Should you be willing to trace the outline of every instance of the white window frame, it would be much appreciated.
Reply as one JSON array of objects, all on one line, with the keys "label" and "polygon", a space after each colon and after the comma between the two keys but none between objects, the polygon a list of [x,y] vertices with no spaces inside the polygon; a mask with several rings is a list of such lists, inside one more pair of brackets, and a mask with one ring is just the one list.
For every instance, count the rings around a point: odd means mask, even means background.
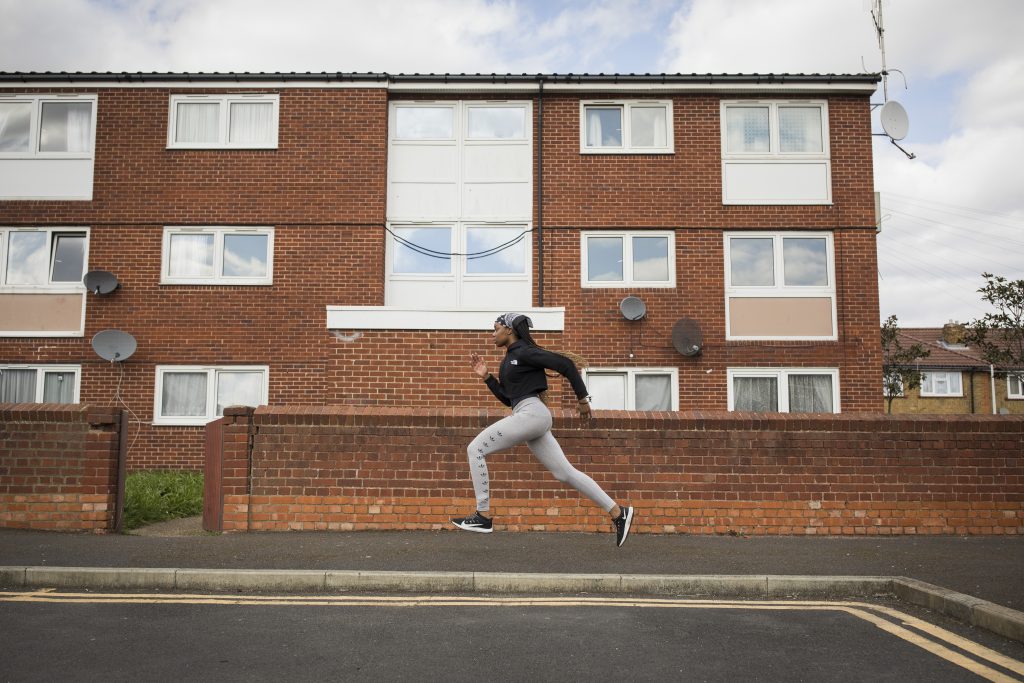
[{"label": "white window frame", "polygon": [[[580,154],[674,154],[674,121],[672,100],[644,100],[617,99],[613,100],[581,100],[579,116],[580,132]],[[596,147],[587,145],[586,109],[591,107],[596,108],[622,108],[622,147]],[[633,108],[666,107],[666,145],[662,147],[634,147],[631,142],[631,119]]]},{"label": "white window frame", "polygon": [[[922,374],[921,384],[919,393],[921,397],[946,398],[964,397],[962,372],[960,371],[924,370]],[[959,378],[959,391],[956,393],[950,392],[938,393],[933,390],[926,392],[925,385],[925,380],[934,375],[946,375],[946,386],[950,388],[951,384],[949,377],[954,375]],[[934,383],[934,378],[931,382]]]},{"label": "white window frame", "polygon": [[[1013,372],[1007,373],[1007,398],[1010,400],[1020,400],[1024,399],[1024,372],[1017,373]],[[1017,387],[1018,391],[1016,392],[1012,391],[1012,383],[1016,377]]]},{"label": "white window frame", "polygon": [[[834,246],[834,235],[830,232],[776,231],[732,231],[723,233],[724,245],[725,308],[726,340],[838,340],[836,277]],[[831,299],[832,335],[821,336],[734,336],[731,331],[731,298],[748,298],[752,297],[775,298],[827,298]],[[731,238],[773,238],[773,248],[775,284],[770,286],[732,286],[731,281]],[[824,238],[826,242],[826,262],[828,286],[784,285],[783,240],[786,238]]]},{"label": "white window frame", "polygon": [[[71,404],[76,404],[80,403],[81,382],[81,365],[16,364],[0,364],[0,372],[7,370],[36,370],[36,380],[35,397],[42,399],[45,380],[45,374],[49,372],[58,373],[73,373],[75,378],[74,400]],[[35,401],[32,403],[40,403],[43,401]]]},{"label": "white window frame", "polygon": [[[0,103],[23,102],[30,103],[33,107],[31,116],[29,136],[30,146],[28,152],[0,152],[0,159],[93,159],[95,154],[97,122],[97,95],[93,94],[12,94],[0,93]],[[39,151],[41,140],[41,120],[43,103],[68,102],[70,101],[91,103],[90,149],[82,152],[45,152]]]},{"label": "white window frame", "polygon": [[[85,235],[85,245],[83,259],[83,277],[88,271],[90,241],[90,228],[73,226],[67,227],[40,226],[36,227],[0,227],[0,293],[20,293],[35,292],[58,293],[77,293],[86,291],[83,282],[52,282],[55,235],[74,234]],[[47,232],[47,246],[49,257],[47,284],[6,284],[8,263],[8,252],[10,241],[10,234],[19,232]]]},{"label": "white window frame", "polygon": [[[255,93],[240,93],[230,94],[170,94],[168,122],[167,149],[277,149],[279,139],[280,103],[278,94]],[[231,103],[271,102],[273,106],[272,115],[272,140],[265,143],[248,142],[240,143],[229,142],[230,112]],[[219,103],[219,130],[218,141],[210,143],[177,142],[175,138],[178,103]]]},{"label": "white window frame", "polygon": [[[219,373],[242,372],[261,372],[263,376],[263,393],[260,405],[269,405],[269,366],[244,366],[220,365],[216,366],[186,365],[157,365],[156,372],[153,419],[152,425],[177,426],[202,426],[220,417],[216,415],[218,379]],[[162,415],[162,392],[165,373],[207,373],[207,412],[205,416],[176,416],[166,417]]]},{"label": "white window frame", "polygon": [[799,375],[830,375],[832,379],[832,388],[833,414],[841,413],[839,379],[839,370],[835,368],[755,368],[735,367],[727,369],[727,409],[731,412],[735,410],[734,382],[735,377],[773,377],[777,379],[778,401],[779,413],[789,413],[789,390],[788,381],[790,376]]},{"label": "white window frame", "polygon": [[[164,228],[162,244],[161,275],[160,285],[222,285],[265,286],[273,285],[274,228],[254,226],[248,227],[183,227],[169,226]],[[199,234],[212,234],[214,238],[214,275],[209,277],[171,277],[170,272],[170,250],[171,236],[180,234],[194,235]],[[232,235],[267,236],[267,275],[263,277],[223,276],[223,262],[225,237]]]},{"label": "white window frame", "polygon": [[[828,104],[827,100],[722,100],[720,107],[721,148],[723,160],[754,160],[776,162],[791,160],[830,160]],[[769,152],[728,152],[727,108],[769,108]],[[779,114],[779,108],[817,108],[821,110],[821,128],[822,152],[781,152]]]},{"label": "white window frame", "polygon": [[524,274],[503,274],[467,273],[468,258],[461,256],[451,257],[451,272],[435,274],[393,273],[393,262],[395,251],[395,240],[391,233],[387,234],[385,249],[385,271],[386,283],[402,281],[409,282],[453,282],[456,290],[456,300],[450,305],[456,308],[462,307],[463,298],[462,289],[474,282],[514,282],[532,284],[532,240],[531,223],[525,222],[449,221],[440,221],[425,223],[397,222],[387,224],[389,229],[394,230],[404,228],[450,228],[452,233],[452,245],[451,252],[462,254],[466,252],[469,228],[516,228],[525,233],[522,242],[525,253]]},{"label": "white window frame", "polygon": [[646,375],[671,375],[670,381],[671,389],[671,411],[679,411],[679,391],[678,368],[674,367],[589,367],[582,370],[584,383],[589,384],[589,378],[593,375],[626,374],[626,410],[636,410],[636,377]]},{"label": "white window frame", "polygon": [[[675,235],[674,231],[636,231],[597,230],[580,232],[581,287],[586,288],[676,288],[676,264]],[[637,237],[668,237],[668,271],[669,279],[665,281],[648,281],[636,280],[633,276],[633,240]],[[588,237],[619,237],[623,239],[623,281],[589,281]]]}]

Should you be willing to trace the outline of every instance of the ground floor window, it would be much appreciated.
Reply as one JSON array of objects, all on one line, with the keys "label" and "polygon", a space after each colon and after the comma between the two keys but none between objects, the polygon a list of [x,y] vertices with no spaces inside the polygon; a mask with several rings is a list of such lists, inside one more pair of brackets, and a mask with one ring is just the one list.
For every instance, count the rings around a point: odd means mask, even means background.
[{"label": "ground floor window", "polygon": [[958,397],[963,395],[961,376],[961,372],[923,372],[921,382],[920,395],[926,397]]},{"label": "ground floor window", "polygon": [[584,373],[584,378],[592,398],[594,408],[601,410],[628,410],[661,411],[678,410],[678,371],[674,368],[587,368]]},{"label": "ground floor window", "polygon": [[1012,373],[1008,375],[1007,383],[1008,387],[1008,398],[1013,399],[1024,399],[1024,373],[1018,374]]},{"label": "ground floor window", "polygon": [[733,411],[810,413],[839,413],[838,386],[838,369],[765,369],[729,368],[728,373],[728,410]]},{"label": "ground floor window", "polygon": [[0,403],[51,403],[70,404],[79,402],[80,366],[54,366],[0,365]]},{"label": "ground floor window", "polygon": [[223,415],[225,407],[235,405],[258,406],[268,404],[268,382],[269,368],[265,366],[234,366],[212,367],[184,366],[158,366],[157,371],[154,417],[154,424],[177,425],[203,425]]}]

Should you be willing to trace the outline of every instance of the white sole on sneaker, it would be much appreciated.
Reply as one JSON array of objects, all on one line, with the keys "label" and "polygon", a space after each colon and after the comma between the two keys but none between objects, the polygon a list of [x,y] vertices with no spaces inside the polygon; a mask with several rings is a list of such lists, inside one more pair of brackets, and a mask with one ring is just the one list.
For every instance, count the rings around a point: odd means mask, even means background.
[{"label": "white sole on sneaker", "polygon": [[463,530],[479,533],[490,533],[493,531],[493,527],[491,528],[486,528],[478,527],[474,525],[466,525],[452,521],[453,525]]},{"label": "white sole on sneaker", "polygon": [[617,543],[617,547],[621,547],[624,543],[629,534],[634,510],[632,506],[627,508],[625,523],[623,534],[621,540]]}]

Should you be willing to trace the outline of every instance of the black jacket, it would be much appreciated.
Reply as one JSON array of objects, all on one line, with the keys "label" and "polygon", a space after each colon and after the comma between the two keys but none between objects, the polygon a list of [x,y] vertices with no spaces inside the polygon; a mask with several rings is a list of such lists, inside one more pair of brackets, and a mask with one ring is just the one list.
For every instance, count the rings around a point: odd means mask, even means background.
[{"label": "black jacket", "polygon": [[554,370],[568,379],[577,397],[581,399],[587,396],[587,388],[580,374],[571,360],[566,357],[523,342],[519,340],[509,346],[501,363],[499,371],[500,380],[491,375],[486,380],[487,386],[498,399],[507,406],[513,406],[521,400],[530,396],[535,396],[548,388],[545,369]]}]

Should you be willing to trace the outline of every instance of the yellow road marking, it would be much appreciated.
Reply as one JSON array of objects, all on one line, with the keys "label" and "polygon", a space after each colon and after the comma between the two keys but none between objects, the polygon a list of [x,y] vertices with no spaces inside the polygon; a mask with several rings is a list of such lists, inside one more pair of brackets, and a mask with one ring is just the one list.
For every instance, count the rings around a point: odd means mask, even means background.
[{"label": "yellow road marking", "polygon": [[[150,604],[312,606],[456,607],[464,606],[591,607],[597,606],[651,608],[727,609],[751,609],[775,611],[839,611],[867,621],[884,631],[989,680],[996,681],[1012,681],[1016,680],[904,627],[909,626],[1008,670],[1024,675],[1024,664],[940,627],[889,607],[854,601],[759,601],[659,598],[639,599],[608,597],[460,597],[428,595],[424,596],[360,596],[356,595],[310,596],[265,595],[237,596],[210,594],[182,594],[66,593],[47,588],[35,591],[0,593],[0,602],[111,604]],[[902,626],[870,612],[877,612],[901,621]]]}]

